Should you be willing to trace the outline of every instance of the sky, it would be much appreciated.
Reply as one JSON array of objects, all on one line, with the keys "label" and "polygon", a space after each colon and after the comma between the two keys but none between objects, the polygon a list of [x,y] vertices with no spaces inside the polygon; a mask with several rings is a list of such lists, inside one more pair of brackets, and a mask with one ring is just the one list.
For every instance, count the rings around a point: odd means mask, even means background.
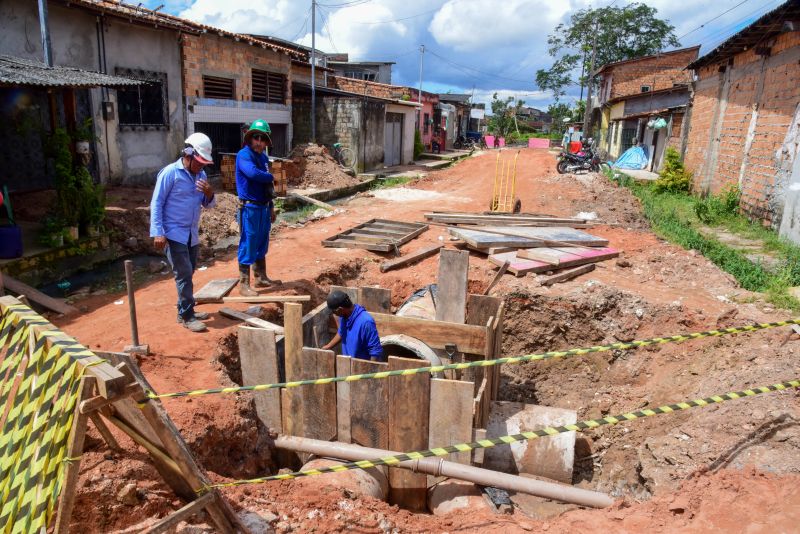
[{"label": "sky", "polygon": [[[537,88],[534,77],[537,69],[550,67],[554,59],[547,52],[547,38],[558,24],[567,21],[575,10],[627,4],[622,0],[464,0],[318,0],[315,35],[317,48],[328,53],[349,53],[351,60],[394,61],[392,84],[418,87],[422,60],[422,89],[428,91],[475,94],[474,101],[489,103],[496,92],[502,98],[512,96],[529,106],[544,109],[553,101],[552,95]],[[312,37],[311,0],[145,0],[143,4],[152,9],[164,3],[163,11],[234,32],[269,35],[311,46]],[[701,44],[701,56],[766,12],[782,4],[784,0],[651,0],[642,2],[657,9],[659,17],[672,23],[683,47]],[[569,102],[579,98],[576,88],[561,100]],[[425,46],[425,54],[420,54],[420,44]]]}]

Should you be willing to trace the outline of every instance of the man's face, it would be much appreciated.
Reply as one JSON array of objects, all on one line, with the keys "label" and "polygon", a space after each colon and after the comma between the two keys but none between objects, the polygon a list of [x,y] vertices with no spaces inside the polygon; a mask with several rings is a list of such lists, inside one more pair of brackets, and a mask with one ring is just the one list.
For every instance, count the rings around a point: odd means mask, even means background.
[{"label": "man's face", "polygon": [[190,160],[189,169],[192,174],[198,174],[206,165],[195,158],[191,156]]},{"label": "man's face", "polygon": [[264,152],[269,143],[269,139],[267,135],[263,134],[253,134],[250,139],[250,146],[253,151],[260,154]]}]

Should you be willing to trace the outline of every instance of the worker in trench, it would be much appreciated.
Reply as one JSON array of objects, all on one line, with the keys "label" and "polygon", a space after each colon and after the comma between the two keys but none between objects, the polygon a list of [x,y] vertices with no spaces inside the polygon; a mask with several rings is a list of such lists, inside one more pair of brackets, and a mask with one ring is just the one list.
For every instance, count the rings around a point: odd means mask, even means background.
[{"label": "worker in trench", "polygon": [[261,288],[282,284],[280,280],[269,279],[266,272],[266,256],[268,249],[270,229],[276,215],[274,208],[274,177],[269,171],[267,147],[271,146],[270,126],[266,121],[259,119],[252,123],[244,136],[245,146],[238,152],[236,160],[236,184],[240,207],[238,213],[240,236],[238,254],[240,294],[249,297],[256,296],[257,292],[250,286],[250,271],[252,266],[254,287]]},{"label": "worker in trench", "polygon": [[194,311],[195,301],[193,295],[193,273],[196,268],[199,245],[199,226],[201,209],[214,207],[215,196],[203,169],[212,163],[212,142],[204,133],[194,133],[185,139],[185,146],[178,160],[162,169],[158,175],[151,202],[151,214],[150,235],[154,240],[154,248],[165,252],[175,278],[178,296],[178,322],[193,332],[202,332],[207,329],[202,320],[208,318],[208,313]]},{"label": "worker in trench", "polygon": [[353,304],[349,296],[340,290],[335,290],[327,297],[327,306],[339,319],[338,331],[331,341],[322,347],[325,350],[330,350],[340,342],[342,347],[342,354],[355,358],[377,361],[382,361],[384,356],[375,321],[371,315],[361,305]]}]

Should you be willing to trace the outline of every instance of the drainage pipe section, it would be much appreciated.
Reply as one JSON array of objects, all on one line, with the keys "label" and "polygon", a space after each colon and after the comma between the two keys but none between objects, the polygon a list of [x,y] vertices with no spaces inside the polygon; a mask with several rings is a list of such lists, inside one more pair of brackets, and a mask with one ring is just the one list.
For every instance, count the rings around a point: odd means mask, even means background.
[{"label": "drainage pipe section", "polygon": [[[615,501],[607,494],[556,483],[538,480],[447,461],[441,458],[432,457],[418,460],[407,460],[395,466],[416,472],[468,481],[483,486],[487,486],[595,508],[606,508]],[[353,461],[397,455],[402,453],[337,442],[330,442],[300,437],[279,435],[274,441],[275,446],[282,449]]]}]

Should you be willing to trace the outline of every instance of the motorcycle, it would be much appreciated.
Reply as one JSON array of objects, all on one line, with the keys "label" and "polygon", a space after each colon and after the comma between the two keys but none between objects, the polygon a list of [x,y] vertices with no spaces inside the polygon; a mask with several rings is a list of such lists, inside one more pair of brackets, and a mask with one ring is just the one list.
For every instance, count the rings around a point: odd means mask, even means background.
[{"label": "motorcycle", "polygon": [[592,145],[589,146],[576,153],[571,153],[566,150],[560,152],[558,157],[557,172],[561,174],[572,173],[581,170],[596,172],[600,172],[601,161],[599,155]]}]

